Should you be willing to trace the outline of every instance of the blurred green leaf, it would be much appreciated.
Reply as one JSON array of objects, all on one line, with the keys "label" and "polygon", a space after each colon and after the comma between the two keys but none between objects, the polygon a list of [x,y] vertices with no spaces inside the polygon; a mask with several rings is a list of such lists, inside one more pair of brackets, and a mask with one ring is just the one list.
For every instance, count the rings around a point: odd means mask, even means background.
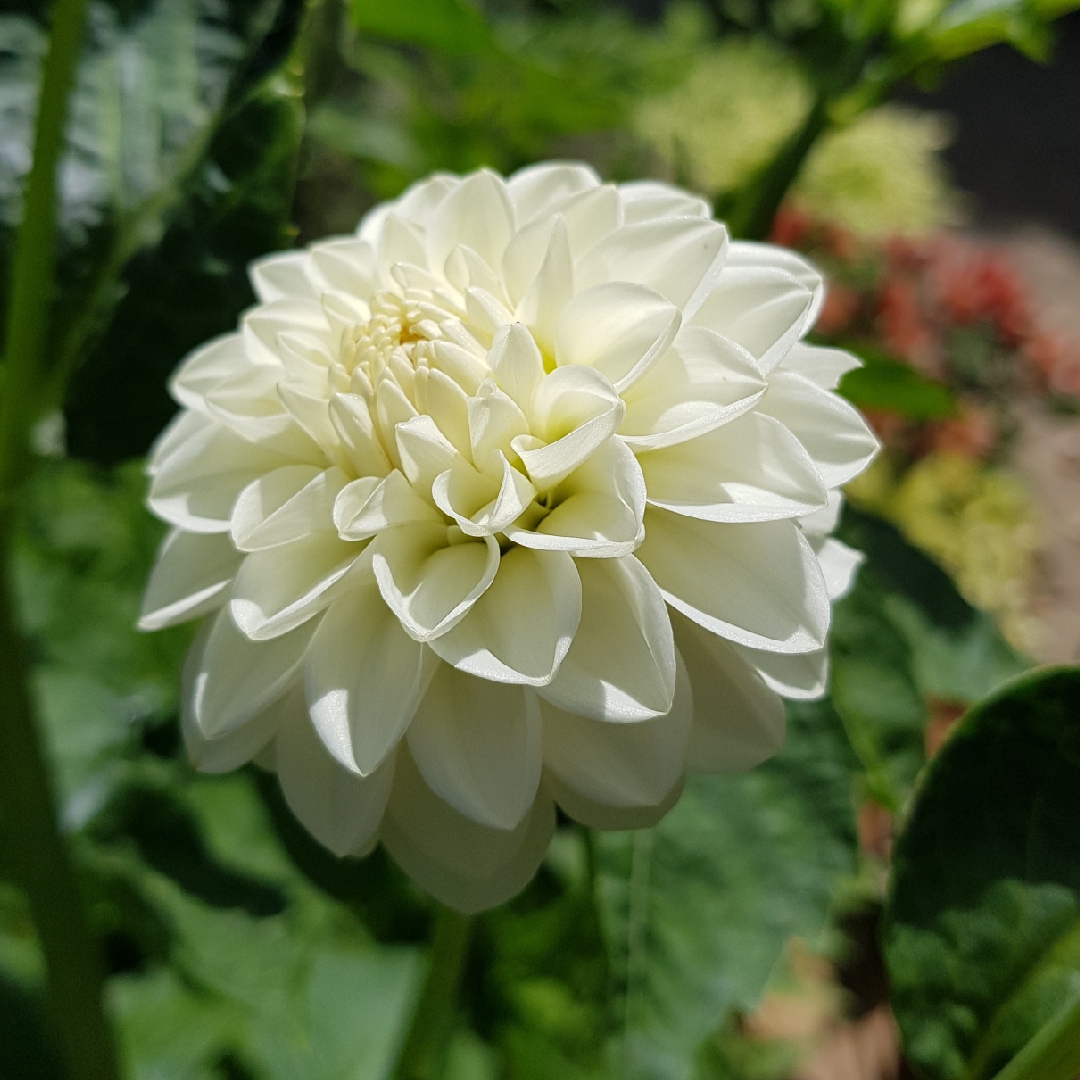
[{"label": "blurred green leaf", "polygon": [[492,44],[490,32],[479,11],[466,0],[409,0],[405,3],[394,0],[350,0],[349,9],[353,23],[358,30],[396,41],[436,48],[449,53],[473,53],[489,48]]},{"label": "blurred green leaf", "polygon": [[991,619],[962,599],[948,575],[886,521],[846,505],[837,537],[867,556],[850,593],[834,605],[834,620],[830,635],[830,695],[864,770],[867,794],[895,812],[902,808],[925,761],[924,742],[928,698],[964,706],[980,698],[1029,666],[1004,640]]},{"label": "blurred green leaf", "polygon": [[[894,1008],[908,1057],[925,1080],[990,1080],[1064,1004],[1080,996],[1080,841],[1074,824],[1080,816],[1080,668],[1046,670],[1021,677],[972,709],[929,769],[894,853],[894,874],[884,938]],[[1080,1066],[1077,1058],[1060,1076],[1072,1076]]]},{"label": "blurred green leaf", "polygon": [[880,358],[874,358],[861,367],[848,372],[842,377],[838,392],[853,404],[862,409],[881,409],[919,420],[944,418],[954,414],[957,406],[955,397],[945,385],[927,378],[905,364]]},{"label": "blurred green leaf", "polygon": [[953,0],[928,28],[926,36],[932,55],[939,60],[950,61],[1000,42],[1008,43],[1035,60],[1046,59],[1049,49],[1050,39],[1046,16],[1050,13],[1031,0]]},{"label": "blurred green leaf", "polygon": [[822,929],[838,885],[855,872],[855,835],[850,785],[852,761],[840,722],[827,702],[789,705],[787,742],[781,755],[745,776],[691,776],[679,804],[653,829],[634,833],[605,833],[598,836],[600,905],[624,1002],[626,1029],[615,1056],[624,1058],[615,1073],[630,1080],[687,1078],[700,1043],[735,1009],[752,1011],[788,936],[812,936]]}]

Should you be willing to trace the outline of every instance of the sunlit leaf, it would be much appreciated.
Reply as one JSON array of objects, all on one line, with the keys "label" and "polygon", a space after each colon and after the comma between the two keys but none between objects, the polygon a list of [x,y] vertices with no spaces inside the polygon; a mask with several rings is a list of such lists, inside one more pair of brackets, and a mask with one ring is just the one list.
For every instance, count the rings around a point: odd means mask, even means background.
[{"label": "sunlit leaf", "polygon": [[[1080,843],[1075,825],[1080,815],[1080,669],[1052,669],[1019,678],[971,710],[930,767],[894,853],[894,876],[885,932],[885,951],[892,989],[892,1004],[903,1035],[906,1054],[924,1080],[989,1080],[1067,1003],[1080,995]],[[1080,1066],[1078,1057],[1060,1076],[1072,1076]]]}]

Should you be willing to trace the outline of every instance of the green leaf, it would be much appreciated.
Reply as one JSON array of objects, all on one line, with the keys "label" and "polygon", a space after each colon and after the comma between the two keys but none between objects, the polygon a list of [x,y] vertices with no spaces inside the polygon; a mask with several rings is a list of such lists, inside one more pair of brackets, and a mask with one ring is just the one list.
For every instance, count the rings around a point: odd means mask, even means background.
[{"label": "green leaf", "polygon": [[858,408],[881,409],[919,420],[937,419],[953,415],[956,410],[956,399],[947,387],[920,374],[906,364],[883,359],[876,359],[845,374],[841,381],[838,392]]},{"label": "green leaf", "polygon": [[982,697],[1029,666],[1004,640],[990,618],[965,602],[944,570],[912,545],[890,523],[846,505],[837,536],[867,556],[850,593],[835,604],[830,640],[830,696],[863,768],[867,794],[893,811],[901,810],[925,761],[924,742],[928,698],[964,706]]},{"label": "green leaf", "polygon": [[787,937],[814,934],[822,928],[838,884],[854,873],[854,827],[850,789],[851,759],[840,723],[827,702],[790,706],[787,742],[783,754],[746,776],[691,776],[679,804],[653,829],[634,833],[606,833],[598,836],[600,903],[617,975],[624,995],[625,1030],[619,1075],[631,1080],[687,1078],[700,1043],[735,1009],[753,1009]]},{"label": "green leaf", "polygon": [[938,60],[953,60],[1000,42],[1009,43],[1033,59],[1046,60],[1049,50],[1050,38],[1045,19],[1048,12],[1033,0],[954,0],[930,26],[927,37],[932,54]]},{"label": "green leaf", "polygon": [[[896,849],[884,940],[895,1011],[910,1061],[925,1080],[991,1080],[1060,1009],[1080,995],[1080,838],[1074,825],[1080,817],[1080,668],[1058,668],[1020,677],[972,709],[930,767]],[[1027,1073],[1042,1080],[1072,1077],[1080,1068],[1075,1040],[1072,1059],[1058,1073]]]},{"label": "green leaf", "polygon": [[469,53],[482,51],[491,46],[490,32],[479,11],[464,0],[410,0],[406,4],[393,0],[351,0],[349,9],[353,23],[358,30],[395,41],[431,47],[450,53]]}]

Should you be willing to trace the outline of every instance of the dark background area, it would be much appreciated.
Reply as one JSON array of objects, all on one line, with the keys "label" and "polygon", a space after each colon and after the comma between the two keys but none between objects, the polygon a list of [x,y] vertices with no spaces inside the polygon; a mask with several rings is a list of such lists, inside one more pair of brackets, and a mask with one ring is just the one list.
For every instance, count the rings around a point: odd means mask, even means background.
[{"label": "dark background area", "polygon": [[897,98],[951,114],[956,122],[955,140],[944,155],[956,184],[972,196],[971,209],[976,225],[1001,226],[1022,221],[1036,221],[1062,230],[1080,240],[1080,12],[1059,21],[1051,62],[1044,65],[1033,62],[1007,46],[995,46],[957,63],[931,94],[906,88]]}]

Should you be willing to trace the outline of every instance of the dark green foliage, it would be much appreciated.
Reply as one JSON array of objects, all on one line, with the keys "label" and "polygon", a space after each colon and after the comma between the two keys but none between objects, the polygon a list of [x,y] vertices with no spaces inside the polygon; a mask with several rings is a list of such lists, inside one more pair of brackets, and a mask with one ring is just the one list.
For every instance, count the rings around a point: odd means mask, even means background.
[{"label": "dark green foliage", "polygon": [[1075,993],[1080,982],[1080,846],[1075,825],[1080,816],[1080,669],[1053,669],[1020,678],[971,710],[927,773],[895,853],[893,885],[884,939],[894,1003],[909,1059],[926,1080],[990,1080]]}]

